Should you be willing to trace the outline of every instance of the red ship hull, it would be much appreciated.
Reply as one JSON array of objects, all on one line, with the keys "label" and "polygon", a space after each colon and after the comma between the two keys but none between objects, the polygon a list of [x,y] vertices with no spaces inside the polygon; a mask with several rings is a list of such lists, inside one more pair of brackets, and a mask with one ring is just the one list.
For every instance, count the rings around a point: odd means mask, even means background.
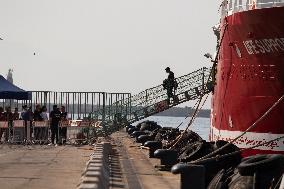
[{"label": "red ship hull", "polygon": [[[273,8],[257,9],[236,13],[226,17],[222,20],[221,27],[221,45],[217,67],[216,83],[212,100],[210,140],[225,140],[229,141],[240,135],[266,112],[284,93],[284,7],[275,7]],[[258,144],[263,144],[251,150],[244,151],[243,155],[245,156],[263,153],[280,153],[284,154],[284,139],[276,140],[268,143],[264,143],[276,139],[284,135],[284,101],[281,101],[272,111],[251,130],[234,143],[241,148],[249,148]]]}]

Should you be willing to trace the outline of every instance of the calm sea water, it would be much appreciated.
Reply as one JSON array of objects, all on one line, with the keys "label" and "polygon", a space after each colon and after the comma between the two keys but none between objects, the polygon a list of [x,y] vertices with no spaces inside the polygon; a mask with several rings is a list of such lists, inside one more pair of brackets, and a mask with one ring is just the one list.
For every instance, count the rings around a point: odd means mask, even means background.
[{"label": "calm sea water", "polygon": [[[177,117],[159,116],[151,116],[147,118],[134,123],[133,125],[136,125],[141,122],[147,120],[155,121],[156,122],[163,127],[171,127],[175,128],[181,123],[183,124],[178,128],[183,129],[185,129],[187,126],[190,120],[190,118],[185,119],[184,117]],[[208,140],[209,136],[210,120],[209,118],[203,118],[197,117],[194,122],[190,127],[190,129],[199,134],[204,140]]]}]

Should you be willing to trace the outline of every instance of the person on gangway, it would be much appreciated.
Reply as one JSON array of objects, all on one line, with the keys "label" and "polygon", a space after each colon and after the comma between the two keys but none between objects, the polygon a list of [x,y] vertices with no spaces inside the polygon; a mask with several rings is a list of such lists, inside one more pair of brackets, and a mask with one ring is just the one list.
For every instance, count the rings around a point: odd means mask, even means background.
[{"label": "person on gangway", "polygon": [[168,78],[163,81],[163,88],[167,90],[167,95],[168,99],[167,100],[168,104],[170,104],[170,98],[173,98],[174,101],[175,91],[177,88],[177,83],[175,79],[174,74],[170,69],[168,66],[165,70],[166,70],[166,73],[168,73]]}]

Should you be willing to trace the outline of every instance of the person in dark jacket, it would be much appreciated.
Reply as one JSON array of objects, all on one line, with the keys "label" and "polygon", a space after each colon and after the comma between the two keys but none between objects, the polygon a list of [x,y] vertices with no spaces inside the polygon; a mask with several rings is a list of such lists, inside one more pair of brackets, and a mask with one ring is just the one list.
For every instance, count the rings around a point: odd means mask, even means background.
[{"label": "person in dark jacket", "polygon": [[164,89],[168,90],[167,91],[168,101],[169,104],[170,102],[170,98],[174,98],[174,88],[178,87],[176,86],[176,82],[175,79],[174,74],[170,69],[168,66],[165,70],[166,70],[166,73],[168,73],[168,78],[164,80],[163,85]]},{"label": "person in dark jacket", "polygon": [[59,141],[58,131],[59,123],[61,119],[61,113],[59,109],[58,110],[57,105],[53,105],[53,111],[50,112],[50,121],[51,137],[51,144],[54,144],[54,140],[56,139],[56,143],[55,145],[56,147]]},{"label": "person in dark jacket", "polygon": [[25,127],[24,134],[24,139],[26,142],[30,142],[30,138],[32,133],[32,122],[33,116],[32,107],[27,108],[27,105],[23,105],[23,110],[21,114],[21,117],[24,122]]},{"label": "person in dark jacket", "polygon": [[17,107],[16,107],[13,114],[13,120],[19,120],[20,117],[19,112]]},{"label": "person in dark jacket", "polygon": [[[33,114],[33,120],[36,121],[43,121],[42,117],[41,116],[41,106],[38,104],[37,104]],[[41,136],[42,128],[36,127],[34,127],[34,139],[37,140],[41,140]]]},{"label": "person in dark jacket", "polygon": [[43,120],[40,114],[41,114],[41,106],[38,104],[37,104],[35,109],[34,112],[33,117],[34,121],[43,121]]},{"label": "person in dark jacket", "polygon": [[[67,139],[67,127],[61,127],[60,131],[60,135],[62,139],[62,143],[65,144]],[[61,106],[61,121],[67,121],[68,119],[68,112],[66,112],[65,106]]]}]

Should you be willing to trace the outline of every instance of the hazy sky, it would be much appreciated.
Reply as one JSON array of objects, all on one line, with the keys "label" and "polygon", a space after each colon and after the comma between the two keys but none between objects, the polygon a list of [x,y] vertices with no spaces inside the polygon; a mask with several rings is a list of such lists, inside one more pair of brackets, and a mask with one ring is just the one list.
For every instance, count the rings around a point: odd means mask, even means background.
[{"label": "hazy sky", "polygon": [[219,19],[218,7],[220,2],[216,0],[193,1],[189,0],[0,0],[0,37],[4,39],[0,44],[0,73],[6,77],[9,68],[14,68],[14,83],[27,90],[85,91],[129,92],[136,93],[145,89],[159,84],[167,76],[164,70],[167,66],[171,67],[177,77],[191,72],[204,66],[208,67],[211,63],[202,55],[208,52],[213,53],[216,45],[216,39],[212,31],[211,27],[217,23]]}]

